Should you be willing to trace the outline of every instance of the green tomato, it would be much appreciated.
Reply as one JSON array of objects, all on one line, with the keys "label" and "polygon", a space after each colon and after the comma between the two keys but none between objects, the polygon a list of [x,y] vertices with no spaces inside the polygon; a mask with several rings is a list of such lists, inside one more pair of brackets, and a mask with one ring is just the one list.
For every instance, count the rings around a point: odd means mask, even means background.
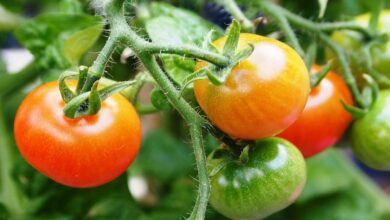
[{"label": "green tomato", "polygon": [[210,155],[209,159],[211,184],[211,188],[210,203],[217,211],[226,216],[233,219],[262,219],[286,207],[295,201],[300,194],[306,182],[306,165],[303,157],[298,149],[286,140],[279,138],[270,138],[258,141],[255,146],[249,146],[244,149],[238,160],[226,150],[219,150]]},{"label": "green tomato", "polygon": [[373,107],[364,117],[354,122],[351,131],[351,143],[353,151],[357,158],[370,167],[379,170],[390,170],[390,89],[381,91],[377,100]]},{"label": "green tomato", "polygon": [[[348,30],[341,31],[337,31],[332,34],[332,39],[348,51],[349,58],[352,64],[352,68],[355,75],[361,75],[364,71],[361,67],[361,62],[363,62],[361,54],[364,46],[366,45],[363,35],[357,32]],[[372,48],[370,52],[372,56],[373,66],[376,70],[390,77],[390,41],[376,46]],[[390,35],[390,10],[383,10],[380,15],[377,28],[380,33],[385,33]],[[368,27],[371,15],[368,13],[355,17],[353,20],[363,27]],[[334,56],[331,52],[327,51],[328,58],[334,58]],[[336,63],[336,69],[338,66]]]}]

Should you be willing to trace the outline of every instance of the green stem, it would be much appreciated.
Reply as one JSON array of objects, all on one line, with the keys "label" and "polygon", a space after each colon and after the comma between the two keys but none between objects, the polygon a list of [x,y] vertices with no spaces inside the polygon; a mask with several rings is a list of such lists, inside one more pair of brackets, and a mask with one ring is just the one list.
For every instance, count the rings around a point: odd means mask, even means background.
[{"label": "green stem", "polygon": [[271,3],[265,0],[261,0],[254,3],[262,10],[267,10],[267,11],[271,10],[276,16],[282,16],[286,17],[288,21],[297,26],[308,32],[318,33],[322,31],[327,32],[343,29],[348,29],[356,31],[361,33],[368,37],[372,37],[374,35],[369,30],[356,23],[352,22],[338,22],[326,23],[328,22],[321,23],[317,23],[306,19],[285,9],[284,8],[273,3]]},{"label": "green stem", "polygon": [[175,87],[159,66],[153,54],[148,51],[144,51],[144,47],[147,42],[141,38],[128,26],[124,16],[122,15],[121,1],[114,1],[108,8],[108,13],[113,29],[111,34],[118,34],[119,38],[127,44],[131,48],[141,61],[150,74],[155,80],[160,89],[166,94],[169,100],[174,107],[182,116],[189,126],[193,145],[198,172],[199,180],[198,198],[189,219],[204,219],[209,195],[210,187],[206,163],[206,159],[204,147],[202,141],[202,137],[201,128],[204,123],[204,119],[192,108],[190,104],[180,97],[180,93]]},{"label": "green stem", "polygon": [[192,143],[195,155],[198,172],[199,186],[197,199],[193,211],[188,219],[194,220],[203,219],[205,218],[205,213],[207,209],[207,205],[209,197],[210,186],[208,173],[207,170],[207,161],[206,156],[203,145],[203,140],[201,128],[201,124],[197,124],[193,123],[195,124],[190,125],[190,132],[192,139]]},{"label": "green stem", "polygon": [[30,82],[38,76],[40,72],[37,67],[35,62],[32,62],[24,68],[19,72],[15,74],[9,74],[1,76],[0,83],[0,96],[5,96],[9,94],[14,91],[16,91],[25,85]]},{"label": "green stem", "polygon": [[210,51],[195,47],[191,46],[186,46],[182,45],[178,46],[170,45],[158,45],[154,43],[148,43],[148,44],[144,46],[143,51],[155,54],[164,53],[182,55],[188,56],[204,60],[219,66],[227,66],[229,63],[229,59],[226,57],[220,54],[211,52]]},{"label": "green stem", "polygon": [[273,4],[267,4],[267,7],[263,7],[264,13],[265,13],[271,16],[275,19],[285,35],[289,44],[303,57],[304,57],[304,52],[298,40],[298,39],[289,23],[289,22],[285,16],[283,16],[279,13],[279,9]]},{"label": "green stem", "polygon": [[116,48],[119,41],[115,34],[111,34],[108,39],[106,43],[91,67],[88,73],[87,78],[84,85],[80,92],[80,94],[90,91],[94,83],[98,80],[103,76],[106,65],[110,58],[112,54]]},{"label": "green stem", "polygon": [[238,6],[235,0],[215,0],[217,3],[225,7],[228,12],[237,20],[240,22],[241,26],[242,29],[247,32],[253,32],[255,31],[255,27],[252,21],[249,20]]},{"label": "green stem", "polygon": [[362,107],[365,106],[364,102],[361,95],[356,83],[356,81],[352,73],[348,62],[347,57],[342,48],[340,47],[334,42],[326,35],[322,33],[318,35],[319,39],[327,46],[330,48],[340,63],[343,76],[344,79],[351,91],[357,104]]},{"label": "green stem", "polygon": [[[27,215],[28,210],[26,205],[28,201],[27,199],[15,183],[11,174],[14,160],[12,149],[13,146],[9,138],[12,135],[7,131],[6,126],[4,119],[3,109],[0,105],[0,168],[0,175],[1,180],[0,191],[0,201],[7,209],[10,215],[10,219],[25,219]],[[3,103],[1,99],[0,103]]]}]

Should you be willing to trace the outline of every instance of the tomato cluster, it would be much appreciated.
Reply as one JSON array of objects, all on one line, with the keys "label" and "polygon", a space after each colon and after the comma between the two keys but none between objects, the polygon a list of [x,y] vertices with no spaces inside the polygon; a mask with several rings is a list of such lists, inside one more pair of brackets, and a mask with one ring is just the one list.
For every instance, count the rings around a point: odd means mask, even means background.
[{"label": "tomato cluster", "polygon": [[[285,44],[276,40],[251,34],[241,34],[239,40],[238,51],[251,43],[254,47],[253,53],[232,70],[223,85],[214,85],[208,79],[197,80],[194,84],[194,91],[199,104],[213,124],[226,133],[235,138],[247,140],[256,140],[255,144],[249,145],[237,156],[225,150],[220,150],[211,155],[209,159],[212,188],[210,202],[217,210],[228,217],[235,219],[256,219],[263,218],[289,205],[298,197],[306,179],[306,174],[304,158],[312,156],[335,144],[342,136],[352,120],[351,116],[344,108],[341,101],[353,106],[352,96],[347,86],[340,76],[332,72],[328,73],[316,88],[310,89],[309,74],[303,61],[295,51]],[[213,43],[217,48],[222,49],[226,40],[222,38]],[[205,67],[205,62],[199,62],[197,68]],[[312,72],[318,72],[321,68],[315,65]],[[285,139],[272,138],[276,135]]]}]

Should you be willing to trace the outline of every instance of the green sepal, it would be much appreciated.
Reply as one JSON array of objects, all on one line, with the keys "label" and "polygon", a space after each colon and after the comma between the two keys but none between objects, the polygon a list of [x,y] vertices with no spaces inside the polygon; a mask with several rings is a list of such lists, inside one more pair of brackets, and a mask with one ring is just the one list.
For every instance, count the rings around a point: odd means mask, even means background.
[{"label": "green sepal", "polygon": [[235,54],[238,44],[240,33],[240,25],[238,21],[237,20],[233,20],[231,25],[228,28],[227,33],[227,37],[223,50],[223,55],[230,57],[233,57]]},{"label": "green sepal", "polygon": [[345,103],[345,101],[341,99],[342,100],[340,100],[345,110],[351,114],[353,119],[356,120],[361,118],[365,116],[367,112],[366,110],[353,106],[349,105],[350,104]]},{"label": "green sepal", "polygon": [[81,91],[84,85],[87,78],[88,73],[89,69],[88,67],[84,66],[80,66],[79,69],[78,83],[76,89],[76,94],[80,94]]},{"label": "green sepal", "polygon": [[135,83],[135,81],[124,81],[122,82],[118,82],[104,88],[99,91],[99,95],[102,102],[103,101],[110,96],[127,88]]},{"label": "green sepal", "polygon": [[[85,115],[93,115],[97,113],[100,109],[101,107],[101,103],[100,92],[97,90],[99,81],[96,81],[93,85],[89,96],[88,101],[87,111],[84,113],[82,108],[79,108],[80,114],[80,116]],[[79,106],[82,107],[83,105]]]},{"label": "green sepal", "polygon": [[252,44],[248,44],[249,46],[243,49],[239,52],[233,57],[230,65],[226,67],[218,69],[216,67],[212,68],[209,68],[206,72],[207,75],[210,81],[215,85],[221,85],[224,83],[234,67],[247,58],[252,54],[254,50],[254,46]]},{"label": "green sepal", "polygon": [[363,90],[362,95],[365,105],[364,107],[367,109],[371,109],[377,99],[380,90],[378,85],[374,79],[369,75],[367,74],[363,74],[364,79],[367,81],[367,86],[365,86]]},{"label": "green sepal", "polygon": [[202,43],[202,47],[203,49],[207,49],[213,52],[218,52],[218,50],[212,42],[212,38],[213,34],[215,31],[216,30],[210,30],[204,38]]},{"label": "green sepal", "polygon": [[78,73],[73,71],[66,71],[62,73],[59,78],[59,87],[61,96],[65,103],[67,103],[74,98],[75,98],[76,94],[70,89],[66,83],[66,80],[69,79],[77,79],[78,77]]},{"label": "green sepal", "polygon": [[100,110],[101,106],[101,102],[113,94],[122,90],[134,83],[134,81],[130,81],[120,82],[113,84],[104,88],[99,91],[97,90],[98,82],[97,80],[93,85],[91,91],[82,94],[77,96],[67,103],[64,109],[64,113],[67,117],[72,118],[76,118],[84,116],[96,114]]},{"label": "green sepal", "polygon": [[304,61],[308,69],[310,70],[313,65],[316,61],[317,56],[317,52],[318,46],[316,42],[312,42],[307,49]]},{"label": "green sepal", "polygon": [[324,79],[331,69],[332,67],[333,61],[331,60],[329,61],[328,61],[326,65],[324,65],[318,73],[314,74],[310,74],[310,82],[311,88],[315,88],[316,87],[321,83],[322,79]]}]

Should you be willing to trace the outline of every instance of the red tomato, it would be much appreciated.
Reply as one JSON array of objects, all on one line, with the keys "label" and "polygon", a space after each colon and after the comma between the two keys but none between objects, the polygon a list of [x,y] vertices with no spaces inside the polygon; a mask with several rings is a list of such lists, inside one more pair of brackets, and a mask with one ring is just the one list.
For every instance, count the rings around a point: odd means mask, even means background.
[{"label": "red tomato", "polygon": [[[327,75],[316,88],[312,89],[306,106],[303,112],[296,122],[282,133],[278,136],[288,140],[298,147],[306,159],[322,151],[338,142],[348,127],[352,120],[351,115],[343,108],[341,100],[352,106],[353,102],[352,96],[347,86],[341,77],[331,71]],[[313,69],[318,72],[319,66],[314,66]]]},{"label": "red tomato", "polygon": [[[250,57],[244,60],[232,70],[224,84],[219,86],[214,85],[207,79],[195,81],[194,86],[195,95],[199,104],[213,124],[226,133],[234,137],[243,139],[254,140],[277,135],[293,123],[299,117],[306,103],[310,90],[308,72],[304,63],[298,54],[291,48],[287,45],[277,40],[253,34],[241,34],[239,40],[238,50],[245,48],[250,43],[254,45],[254,50]],[[226,38],[222,38],[213,43],[218,48],[223,48]],[[208,64],[204,62],[200,62],[196,68],[200,68]]]},{"label": "red tomato", "polygon": [[[39,87],[26,97],[19,108],[15,119],[14,130],[17,145],[24,158],[35,168],[58,183],[74,187],[94,187],[109,182],[124,172],[134,159],[138,152],[141,141],[141,129],[139,117],[131,104],[123,97],[117,94],[110,97],[103,102],[101,109],[96,115],[72,119],[66,117],[63,113],[64,103],[61,98],[57,82],[50,82]],[[70,82],[71,87],[75,88],[75,82]]]}]

